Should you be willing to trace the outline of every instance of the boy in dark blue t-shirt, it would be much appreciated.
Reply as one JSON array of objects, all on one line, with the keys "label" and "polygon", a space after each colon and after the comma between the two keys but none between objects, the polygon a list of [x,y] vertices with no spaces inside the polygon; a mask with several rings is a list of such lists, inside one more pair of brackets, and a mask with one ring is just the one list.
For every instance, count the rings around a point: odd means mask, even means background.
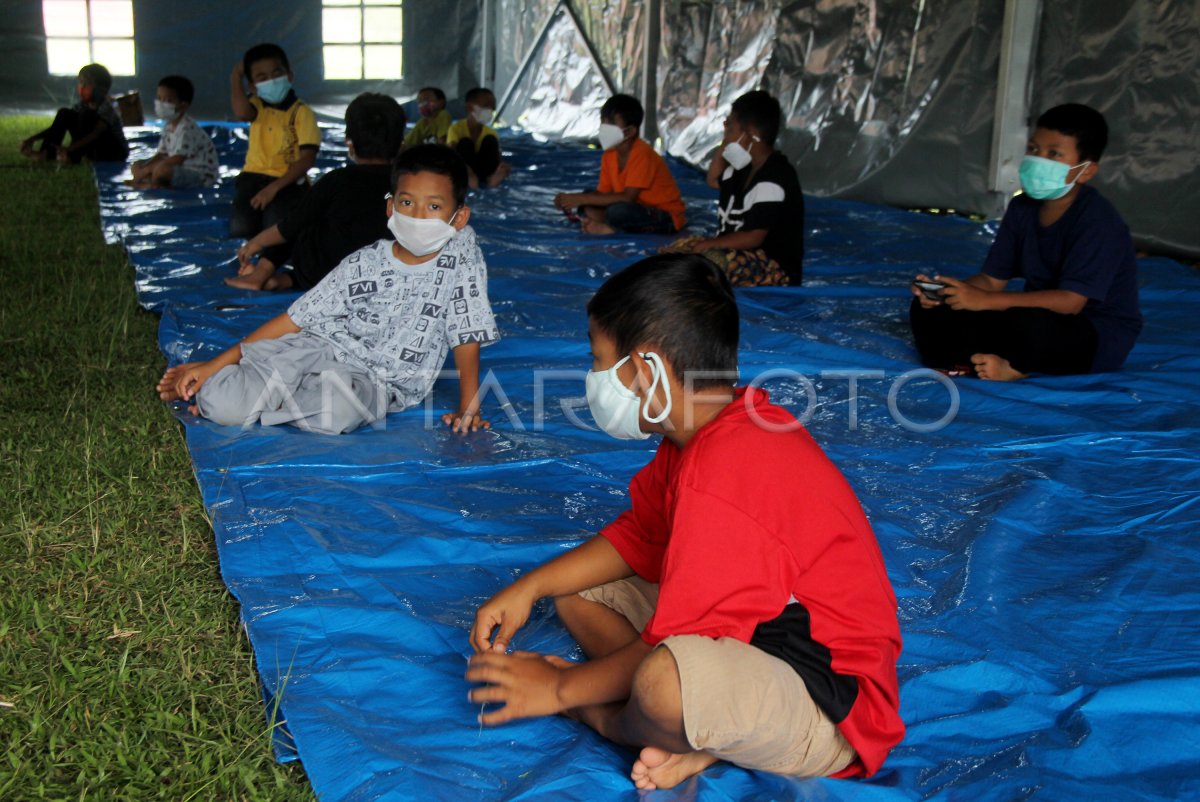
[{"label": "boy in dark blue t-shirt", "polygon": [[[1107,126],[1100,112],[1078,103],[1054,107],[1039,117],[1020,168],[1023,193],[1011,201],[981,272],[965,281],[945,276],[917,276],[918,281],[942,284],[941,288],[914,285],[910,315],[914,337],[924,365],[994,380],[1016,380],[1035,372],[1058,375],[1113,371],[1121,367],[1141,330],[1135,252],[1129,229],[1113,206],[1087,183],[1095,177],[1107,139]],[[1024,292],[1004,292],[1007,283],[1016,277],[1025,279]]]}]

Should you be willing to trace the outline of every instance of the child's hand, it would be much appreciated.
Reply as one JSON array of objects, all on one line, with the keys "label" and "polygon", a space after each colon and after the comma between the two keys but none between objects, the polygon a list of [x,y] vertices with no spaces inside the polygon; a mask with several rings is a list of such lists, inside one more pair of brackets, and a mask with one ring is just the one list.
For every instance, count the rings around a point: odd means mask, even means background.
[{"label": "child's hand", "polygon": [[947,277],[938,277],[937,280],[947,285],[941,292],[942,302],[952,309],[971,311],[982,311],[990,308],[990,300],[994,293],[959,280]]},{"label": "child's hand", "polygon": [[168,369],[163,375],[156,386],[160,399],[165,401],[190,400],[213,373],[209,362],[195,362],[182,364]]},{"label": "child's hand", "polygon": [[239,262],[239,266],[238,275],[246,275],[254,271],[253,257],[259,254],[261,250],[256,244],[254,240],[250,240],[243,244],[237,251],[237,258]]},{"label": "child's hand", "polygon": [[235,64],[230,74],[231,80],[240,82],[245,76],[244,64],[239,59]]},{"label": "child's hand", "polygon": [[555,206],[560,209],[565,209],[573,207],[577,205],[576,197],[576,193],[560,193],[555,196],[554,201]]},{"label": "child's hand", "polygon": [[491,653],[477,654],[471,657],[466,675],[468,681],[484,685],[469,692],[469,699],[475,703],[499,703],[503,705],[500,709],[479,716],[480,723],[490,725],[501,724],[514,719],[555,714],[565,709],[559,690],[564,670],[569,670],[572,664],[560,658],[547,657],[531,652],[516,652],[510,655]]},{"label": "child's hand", "polygon": [[[518,581],[497,593],[477,610],[471,632],[470,641],[476,652],[497,652],[503,654],[507,649],[514,635],[527,620],[536,599],[526,592],[522,583]],[[492,635],[495,629],[494,640]]]},{"label": "child's hand", "polygon": [[278,191],[273,182],[262,189],[262,190],[252,197],[250,203],[253,208],[260,211],[264,209],[273,201]]},{"label": "child's hand", "polygon": [[[920,304],[923,308],[928,309],[942,305],[942,301],[938,300],[932,300],[927,296],[914,284],[910,284],[910,290],[915,297],[919,300]],[[914,280],[925,281],[941,281],[946,281],[936,275],[932,278],[922,273],[918,273]]]},{"label": "child's hand", "polygon": [[468,431],[477,431],[481,429],[490,429],[490,423],[480,417],[477,412],[460,412],[448,413],[442,416],[442,422],[451,427],[455,433],[464,433]]}]

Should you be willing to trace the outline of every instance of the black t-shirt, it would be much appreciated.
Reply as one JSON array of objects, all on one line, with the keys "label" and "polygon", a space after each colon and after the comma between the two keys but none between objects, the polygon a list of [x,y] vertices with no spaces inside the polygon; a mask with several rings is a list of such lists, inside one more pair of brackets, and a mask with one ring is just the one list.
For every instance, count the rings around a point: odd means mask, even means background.
[{"label": "black t-shirt", "polygon": [[777,262],[788,275],[790,284],[797,285],[801,283],[804,246],[804,202],[799,180],[793,167],[785,155],[777,151],[771,154],[747,184],[752,164],[737,171],[728,166],[720,179],[719,235],[745,230],[767,229],[767,234],[762,246],[769,258]]},{"label": "black t-shirt", "polygon": [[310,289],[352,252],[391,235],[387,226],[386,196],[391,190],[389,164],[375,165],[351,165],[333,170],[316,182],[300,203],[279,225],[280,232],[293,246],[291,261],[294,269],[293,280],[297,289]]}]

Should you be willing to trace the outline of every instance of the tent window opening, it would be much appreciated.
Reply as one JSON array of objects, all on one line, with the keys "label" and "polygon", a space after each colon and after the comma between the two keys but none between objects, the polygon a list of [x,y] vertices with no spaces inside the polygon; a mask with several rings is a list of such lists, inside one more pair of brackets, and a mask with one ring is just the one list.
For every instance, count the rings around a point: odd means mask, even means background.
[{"label": "tent window opening", "polygon": [[80,68],[90,63],[103,64],[112,75],[131,76],[136,75],[133,11],[133,0],[43,0],[42,5],[49,73],[53,75],[76,75]]},{"label": "tent window opening", "polygon": [[322,26],[324,77],[328,80],[397,79],[402,77],[403,60],[402,55],[403,23],[402,4],[396,0],[322,0]]}]

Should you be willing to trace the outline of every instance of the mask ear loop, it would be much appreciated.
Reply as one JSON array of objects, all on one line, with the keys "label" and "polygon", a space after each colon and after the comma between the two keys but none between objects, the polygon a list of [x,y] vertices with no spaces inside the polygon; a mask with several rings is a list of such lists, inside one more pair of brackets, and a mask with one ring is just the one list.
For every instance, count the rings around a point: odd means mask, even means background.
[{"label": "mask ear loop", "polygon": [[[673,402],[670,387],[665,378],[665,368],[659,355],[653,352],[640,354],[651,365],[652,380],[645,403],[642,408],[641,413],[644,419],[648,422],[654,424],[660,423],[667,418],[672,408]],[[661,381],[666,397],[665,405],[659,415],[652,417],[648,413],[650,400],[654,397],[655,392]]]}]

